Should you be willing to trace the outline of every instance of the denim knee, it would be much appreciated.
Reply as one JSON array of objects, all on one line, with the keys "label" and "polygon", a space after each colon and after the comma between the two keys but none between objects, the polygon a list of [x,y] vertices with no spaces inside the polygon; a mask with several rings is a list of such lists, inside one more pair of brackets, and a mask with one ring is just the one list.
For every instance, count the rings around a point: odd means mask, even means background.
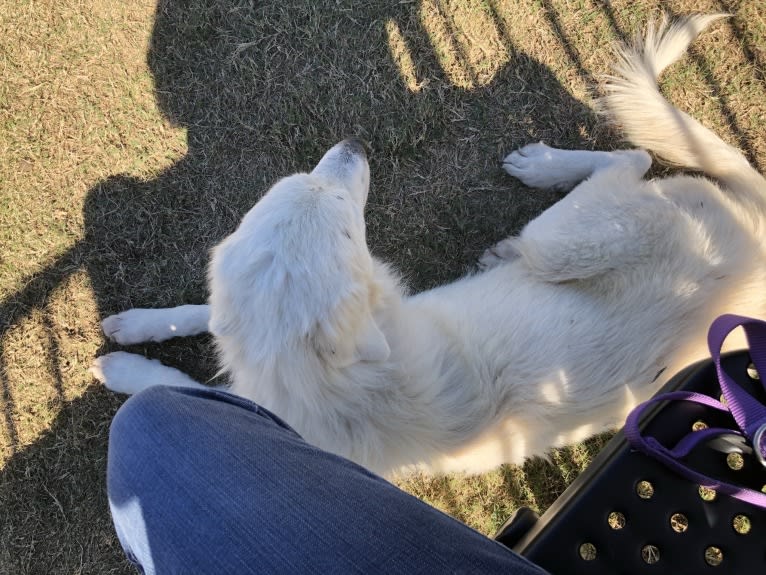
[{"label": "denim knee", "polygon": [[134,439],[136,438],[135,434],[146,428],[147,424],[158,417],[164,419],[173,412],[173,405],[177,402],[178,390],[170,387],[162,386],[154,386],[132,396],[119,408],[110,425],[110,435],[119,437],[129,429]]}]

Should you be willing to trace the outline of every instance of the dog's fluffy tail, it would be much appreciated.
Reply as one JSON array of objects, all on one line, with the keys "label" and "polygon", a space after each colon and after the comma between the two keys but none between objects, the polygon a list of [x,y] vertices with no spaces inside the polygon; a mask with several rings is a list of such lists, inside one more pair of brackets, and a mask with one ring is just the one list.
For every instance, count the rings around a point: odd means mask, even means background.
[{"label": "dog's fluffy tail", "polygon": [[701,171],[720,180],[725,187],[750,195],[755,191],[764,192],[766,181],[753,169],[740,151],[722,141],[717,135],[669,103],[660,93],[657,80],[663,70],[682,56],[692,41],[711,23],[727,16],[726,14],[709,15],[691,15],[670,22],[665,18],[659,26],[650,25],[643,41],[636,42],[634,46],[621,48],[615,70],[615,75],[608,77],[601,103],[613,122],[621,126],[630,141],[636,146],[650,150],[669,163]]}]

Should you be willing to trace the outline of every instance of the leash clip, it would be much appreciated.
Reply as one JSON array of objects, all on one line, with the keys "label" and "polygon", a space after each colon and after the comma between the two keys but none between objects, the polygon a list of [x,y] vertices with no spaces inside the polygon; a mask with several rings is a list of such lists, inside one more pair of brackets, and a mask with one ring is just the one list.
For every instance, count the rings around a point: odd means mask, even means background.
[{"label": "leash clip", "polygon": [[752,446],[756,456],[761,465],[766,468],[766,423],[763,423],[755,432],[752,438]]}]

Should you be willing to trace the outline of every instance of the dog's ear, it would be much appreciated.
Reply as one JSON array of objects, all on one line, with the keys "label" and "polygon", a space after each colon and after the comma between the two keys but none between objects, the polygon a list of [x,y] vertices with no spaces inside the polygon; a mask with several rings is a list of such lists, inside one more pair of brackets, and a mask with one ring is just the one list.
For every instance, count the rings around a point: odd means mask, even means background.
[{"label": "dog's ear", "polygon": [[373,361],[378,362],[387,360],[390,354],[390,348],[384,335],[378,326],[371,314],[368,312],[360,329],[356,338],[353,357],[355,361]]},{"label": "dog's ear", "polygon": [[[228,255],[224,243],[213,249],[208,277],[208,284],[210,288],[210,296],[209,300],[211,313],[207,330],[216,337],[223,337],[254,333],[248,318],[252,317],[252,309],[275,308],[274,302],[263,299],[258,290],[258,278],[266,276],[273,263],[274,257],[268,252],[256,253],[248,266],[239,265],[238,258]],[[265,334],[265,329],[258,332]],[[270,333],[263,337],[271,337]]]},{"label": "dog's ear", "polygon": [[347,367],[355,363],[364,361],[371,362],[385,361],[390,356],[390,349],[385,336],[378,326],[369,309],[369,307],[352,314],[345,313],[333,314],[334,321],[321,324],[316,331],[314,338],[314,345],[319,355],[332,366],[338,368]]}]

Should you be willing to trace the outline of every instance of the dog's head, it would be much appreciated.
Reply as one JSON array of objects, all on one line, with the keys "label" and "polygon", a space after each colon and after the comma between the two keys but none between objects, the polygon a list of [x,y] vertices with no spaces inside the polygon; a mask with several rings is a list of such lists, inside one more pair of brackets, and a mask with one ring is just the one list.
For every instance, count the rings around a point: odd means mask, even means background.
[{"label": "dog's head", "polygon": [[211,315],[210,330],[217,338],[230,338],[253,361],[267,360],[283,352],[293,352],[302,347],[312,349],[331,365],[342,367],[360,361],[381,361],[387,359],[390,349],[373,316],[379,295],[375,280],[373,261],[367,248],[363,215],[369,189],[369,168],[363,144],[356,140],[345,140],[329,150],[311,172],[296,174],[279,181],[244,217],[238,229],[213,250],[209,272]]}]

